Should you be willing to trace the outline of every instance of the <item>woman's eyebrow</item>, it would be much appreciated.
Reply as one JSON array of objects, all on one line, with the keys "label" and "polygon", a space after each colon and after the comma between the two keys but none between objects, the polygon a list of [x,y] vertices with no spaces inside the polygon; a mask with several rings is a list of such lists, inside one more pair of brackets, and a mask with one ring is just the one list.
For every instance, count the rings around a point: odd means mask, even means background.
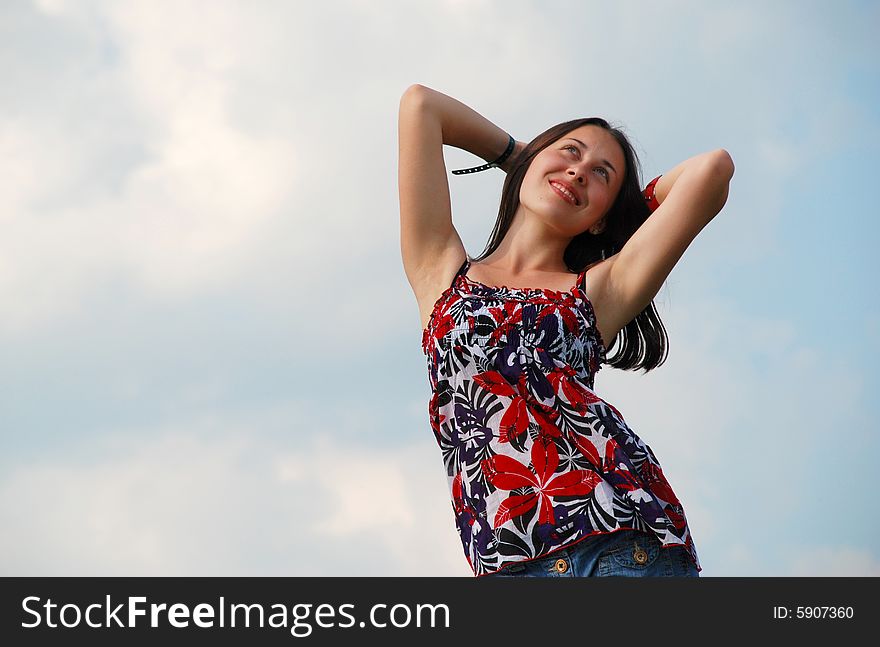
[{"label": "woman's eyebrow", "polygon": [[[615,173],[617,173],[616,169],[613,166],[608,160],[602,159],[602,163],[607,166]],[[572,137],[567,138],[576,142],[582,146],[585,150],[589,147],[581,141]]]}]

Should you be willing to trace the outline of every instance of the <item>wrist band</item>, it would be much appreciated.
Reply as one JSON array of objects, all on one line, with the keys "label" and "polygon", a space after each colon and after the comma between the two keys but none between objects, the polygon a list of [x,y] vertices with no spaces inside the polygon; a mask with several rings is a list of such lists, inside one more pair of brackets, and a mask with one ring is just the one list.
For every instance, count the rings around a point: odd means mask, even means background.
[{"label": "wrist band", "polygon": [[513,136],[509,135],[509,140],[507,148],[501,156],[494,161],[480,166],[465,169],[453,170],[451,174],[458,175],[483,171],[491,168],[500,166],[509,156],[514,149],[515,143]]},{"label": "wrist band", "polygon": [[652,213],[658,208],[660,204],[655,195],[655,185],[662,175],[653,179],[646,187],[643,192],[643,196],[650,211]]}]

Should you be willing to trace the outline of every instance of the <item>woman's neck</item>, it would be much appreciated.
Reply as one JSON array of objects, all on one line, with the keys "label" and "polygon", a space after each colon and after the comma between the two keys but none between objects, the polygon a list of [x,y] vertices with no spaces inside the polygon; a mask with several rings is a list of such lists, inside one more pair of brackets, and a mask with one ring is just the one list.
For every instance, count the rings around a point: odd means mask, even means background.
[{"label": "woman's neck", "polygon": [[522,217],[522,214],[516,214],[508,231],[496,250],[481,262],[505,271],[512,275],[546,272],[554,272],[559,273],[568,271],[563,259],[565,250],[571,239],[566,237],[562,237],[543,226],[539,221]]}]

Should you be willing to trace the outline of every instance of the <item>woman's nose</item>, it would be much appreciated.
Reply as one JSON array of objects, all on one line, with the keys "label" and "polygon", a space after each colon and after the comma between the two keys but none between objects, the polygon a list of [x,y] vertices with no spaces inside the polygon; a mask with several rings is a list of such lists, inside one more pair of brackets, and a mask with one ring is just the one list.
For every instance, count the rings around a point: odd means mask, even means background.
[{"label": "woman's nose", "polygon": [[573,177],[578,183],[583,184],[585,181],[585,175],[577,169],[572,168],[568,170],[569,175]]}]

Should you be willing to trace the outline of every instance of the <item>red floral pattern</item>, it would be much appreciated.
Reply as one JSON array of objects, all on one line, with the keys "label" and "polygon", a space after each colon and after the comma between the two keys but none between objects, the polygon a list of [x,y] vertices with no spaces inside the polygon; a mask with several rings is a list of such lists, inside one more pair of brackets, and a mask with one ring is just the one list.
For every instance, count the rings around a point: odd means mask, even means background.
[{"label": "red floral pattern", "polygon": [[453,511],[466,558],[476,576],[494,572],[509,564],[534,559],[593,534],[632,529],[655,533],[664,546],[685,545],[698,571],[700,566],[683,509],[650,448],[627,425],[619,411],[593,391],[594,376],[605,360],[605,346],[595,326],[595,312],[582,288],[585,273],[581,273],[569,292],[488,286],[467,278],[467,260],[450,286],[438,299],[421,340],[427,358],[432,394],[429,406],[431,427],[442,454],[450,486]]}]

